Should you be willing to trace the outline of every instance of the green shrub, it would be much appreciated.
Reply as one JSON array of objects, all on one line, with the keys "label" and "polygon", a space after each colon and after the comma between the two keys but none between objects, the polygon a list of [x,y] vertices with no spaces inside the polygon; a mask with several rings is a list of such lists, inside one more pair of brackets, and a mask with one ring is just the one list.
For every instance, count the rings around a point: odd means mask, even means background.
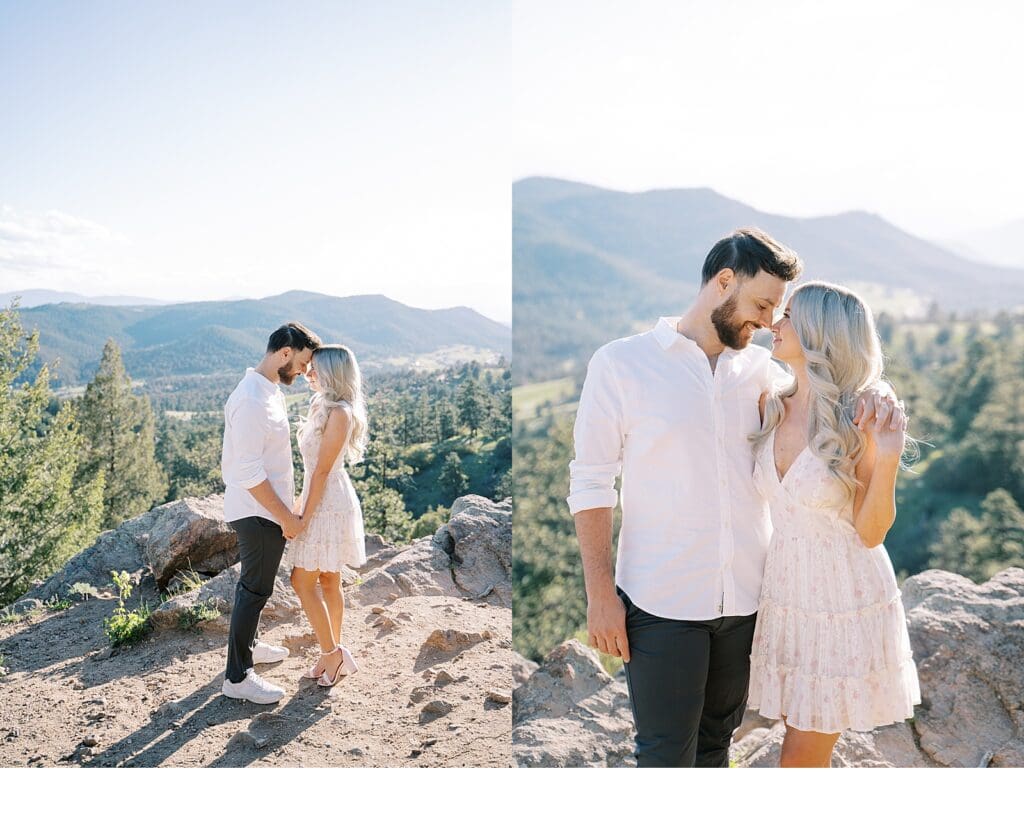
[{"label": "green shrub", "polygon": [[66,610],[72,606],[72,601],[67,598],[62,598],[55,594],[44,602],[44,606],[48,609],[57,611],[62,610]]},{"label": "green shrub", "polygon": [[119,598],[118,605],[109,617],[104,620],[104,630],[112,646],[128,645],[138,642],[146,636],[151,629],[150,616],[152,612],[149,604],[144,604],[135,610],[129,611],[125,604],[132,592],[131,580],[127,572],[112,572],[113,581],[118,590]]},{"label": "green shrub", "polygon": [[220,616],[220,612],[215,603],[209,602],[205,603],[197,603],[187,609],[180,612],[178,619],[178,628],[182,630],[195,630],[199,624],[203,622],[217,620]]},{"label": "green shrub", "polygon": [[99,597],[99,590],[94,586],[90,584],[82,582],[76,582],[69,587],[68,592],[69,595],[78,595],[82,601],[90,597]]}]

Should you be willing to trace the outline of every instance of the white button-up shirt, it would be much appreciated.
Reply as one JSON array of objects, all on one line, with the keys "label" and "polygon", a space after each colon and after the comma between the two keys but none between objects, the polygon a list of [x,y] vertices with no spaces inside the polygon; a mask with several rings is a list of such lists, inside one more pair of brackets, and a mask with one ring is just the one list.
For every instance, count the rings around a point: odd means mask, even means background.
[{"label": "white button-up shirt", "polygon": [[225,424],[222,457],[222,474],[225,485],[224,504],[224,520],[231,521],[252,516],[260,516],[280,523],[277,517],[259,503],[248,490],[268,479],[279,498],[290,508],[294,498],[294,482],[290,428],[284,395],[278,386],[249,367],[245,375],[230,396],[225,406]]},{"label": "white button-up shirt", "polygon": [[652,330],[605,344],[590,359],[575,422],[575,458],[570,464],[570,493],[567,499],[571,512],[616,505],[615,477],[621,472],[622,523],[618,541],[616,582],[641,610],[669,619],[700,620],[754,613],[757,607],[771,524],[767,504],[754,488],[752,447],[746,436],[760,428],[758,397],[775,383],[792,380],[764,348],[752,344],[742,350],[724,349],[713,374],[707,356],[695,342],[676,332],[677,317],[661,317]]}]

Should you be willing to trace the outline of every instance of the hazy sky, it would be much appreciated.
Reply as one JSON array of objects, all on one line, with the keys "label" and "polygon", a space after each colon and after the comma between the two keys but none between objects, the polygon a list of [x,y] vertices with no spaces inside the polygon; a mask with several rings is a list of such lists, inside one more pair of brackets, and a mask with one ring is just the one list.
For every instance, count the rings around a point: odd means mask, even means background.
[{"label": "hazy sky", "polygon": [[0,291],[32,286],[74,290],[85,294],[126,293],[172,299],[263,296],[297,287],[340,295],[378,292],[416,307],[468,305],[497,320],[511,320],[510,171],[494,158],[506,132],[500,88],[506,32],[499,8],[487,3],[433,3],[83,2],[0,4]]},{"label": "hazy sky", "polygon": [[872,2],[777,2],[623,3],[595,15],[592,2],[554,3],[531,34],[528,57],[520,42],[517,83],[529,100],[517,129],[516,173],[560,176],[626,190],[706,186],[767,211],[803,217],[860,208],[877,213],[916,235],[946,239],[1024,217],[1024,176],[1021,87],[1024,70],[1019,4],[1000,2]]},{"label": "hazy sky", "polygon": [[500,321],[511,318],[510,184],[515,178],[542,173],[623,189],[707,186],[766,211],[805,216],[863,208],[920,236],[947,240],[1024,217],[1020,79],[1024,66],[1012,4],[977,2],[631,2],[186,3],[0,2],[0,292],[29,286],[181,299],[262,296],[297,287],[340,295],[378,292],[419,307],[466,304]]}]

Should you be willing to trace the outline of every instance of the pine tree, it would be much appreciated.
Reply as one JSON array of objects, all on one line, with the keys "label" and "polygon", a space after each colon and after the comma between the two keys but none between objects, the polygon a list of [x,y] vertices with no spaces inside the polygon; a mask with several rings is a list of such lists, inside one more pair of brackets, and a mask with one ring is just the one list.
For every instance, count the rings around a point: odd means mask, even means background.
[{"label": "pine tree", "polygon": [[448,439],[456,434],[455,418],[452,406],[446,399],[442,399],[437,408],[437,425],[438,443]]},{"label": "pine tree", "polygon": [[468,478],[461,466],[461,460],[456,452],[450,452],[444,462],[438,481],[439,485],[444,489],[448,496],[449,500],[453,500],[465,492],[468,488]]},{"label": "pine tree", "polygon": [[382,489],[372,484],[355,481],[355,487],[359,497],[366,531],[378,534],[388,541],[400,543],[407,540],[413,528],[414,523],[412,515],[407,511],[402,496],[396,490],[388,488]]},{"label": "pine tree", "polygon": [[0,606],[14,600],[28,589],[32,581],[57,571],[68,559],[96,539],[102,516],[103,477],[82,484],[74,481],[81,442],[73,407],[65,401],[52,418],[45,412],[51,401],[48,366],[42,365],[32,383],[16,384],[35,361],[39,345],[38,331],[24,337],[15,302],[0,313]]},{"label": "pine tree", "polygon": [[168,489],[167,480],[155,456],[155,425],[153,413],[147,397],[133,395],[129,377],[124,367],[119,348],[111,338],[107,340],[96,376],[87,388],[79,409],[81,427],[85,442],[82,463],[79,469],[80,479],[102,473],[105,477],[103,526],[109,528],[150,509],[155,502],[163,499]]},{"label": "pine tree", "polygon": [[471,435],[475,436],[477,431],[482,424],[486,415],[486,405],[477,382],[472,379],[467,379],[460,388],[457,397],[457,404],[460,423],[470,428]]}]

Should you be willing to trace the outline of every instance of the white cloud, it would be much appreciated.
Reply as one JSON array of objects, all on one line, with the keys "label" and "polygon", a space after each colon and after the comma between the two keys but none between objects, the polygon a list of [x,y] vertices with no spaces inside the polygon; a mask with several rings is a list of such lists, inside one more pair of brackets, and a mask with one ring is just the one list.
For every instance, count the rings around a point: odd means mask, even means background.
[{"label": "white cloud", "polygon": [[26,212],[4,204],[0,209],[0,291],[36,288],[83,291],[88,295],[103,290],[111,270],[129,243],[125,237],[98,223],[55,210],[39,213]]}]

